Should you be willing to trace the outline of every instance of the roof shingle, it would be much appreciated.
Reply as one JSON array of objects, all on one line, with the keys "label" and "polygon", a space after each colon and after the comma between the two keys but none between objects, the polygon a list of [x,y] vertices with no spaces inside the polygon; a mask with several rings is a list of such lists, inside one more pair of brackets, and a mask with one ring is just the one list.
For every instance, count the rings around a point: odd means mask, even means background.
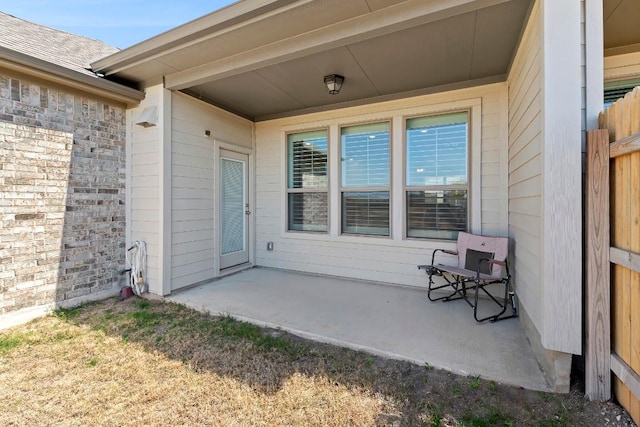
[{"label": "roof shingle", "polygon": [[36,58],[85,74],[94,75],[90,68],[91,63],[118,51],[119,50],[100,41],[58,30],[34,23],[0,12],[0,46]]}]

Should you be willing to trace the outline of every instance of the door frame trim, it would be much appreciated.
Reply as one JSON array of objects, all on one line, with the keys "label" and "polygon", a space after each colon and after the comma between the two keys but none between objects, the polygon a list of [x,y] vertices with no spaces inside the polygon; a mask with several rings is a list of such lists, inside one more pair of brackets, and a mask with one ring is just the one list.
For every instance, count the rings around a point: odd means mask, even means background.
[{"label": "door frame trim", "polygon": [[221,190],[220,170],[221,150],[228,151],[248,156],[247,171],[247,199],[251,213],[247,221],[247,238],[249,260],[248,265],[250,266],[255,265],[255,196],[254,167],[254,153],[251,148],[239,146],[222,141],[218,139],[214,139],[213,143],[214,147],[214,240],[214,277],[224,276],[227,270],[233,270],[237,267],[230,267],[222,271],[220,267],[220,259],[221,255],[220,244],[220,201]]}]

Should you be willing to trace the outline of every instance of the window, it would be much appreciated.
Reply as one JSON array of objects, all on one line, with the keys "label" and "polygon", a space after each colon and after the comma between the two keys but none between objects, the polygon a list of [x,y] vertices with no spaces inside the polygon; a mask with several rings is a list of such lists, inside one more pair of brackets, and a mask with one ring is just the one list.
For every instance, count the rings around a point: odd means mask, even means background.
[{"label": "window", "polygon": [[341,177],[342,233],[389,236],[390,198],[390,126],[388,122],[345,127],[341,129]]},{"label": "window", "polygon": [[288,134],[287,139],[288,183],[287,187],[288,199],[288,229],[294,231],[304,231],[327,232],[328,228],[328,178],[327,157],[328,151],[327,130],[322,130],[302,133]]},{"label": "window", "polygon": [[[448,104],[445,111],[419,106],[389,112],[387,116],[356,124],[346,122],[372,116],[368,114],[353,118],[346,117],[325,122],[323,130],[293,129],[285,135],[286,175],[282,210],[287,214],[283,227],[294,238],[326,239],[344,241],[366,241],[370,237],[386,237],[398,241],[406,239],[426,239],[455,240],[460,232],[473,230],[481,224],[481,173],[479,163],[482,151],[481,140],[481,105],[480,98]],[[500,162],[498,152],[484,152],[488,162]],[[324,234],[328,236],[309,236],[299,232]]]},{"label": "window", "polygon": [[429,238],[456,239],[459,231],[466,231],[468,222],[468,112],[408,119],[406,123],[406,236],[413,238]]},{"label": "window", "polygon": [[604,99],[604,107],[605,109],[609,107],[619,99],[623,97],[628,93],[632,91],[635,87],[640,86],[640,79],[633,79],[629,80],[614,82],[605,82]]}]

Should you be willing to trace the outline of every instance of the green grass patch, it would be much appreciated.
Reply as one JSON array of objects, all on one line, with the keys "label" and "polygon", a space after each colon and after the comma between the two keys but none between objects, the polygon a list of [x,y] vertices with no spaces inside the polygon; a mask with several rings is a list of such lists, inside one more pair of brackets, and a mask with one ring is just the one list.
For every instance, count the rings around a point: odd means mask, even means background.
[{"label": "green grass patch", "polygon": [[458,396],[462,394],[462,389],[458,383],[454,383],[449,385],[449,389],[451,393]]},{"label": "green grass patch", "polygon": [[443,412],[442,408],[438,405],[431,402],[427,404],[428,417],[427,415],[427,422],[430,427],[440,427],[442,423],[443,416]]},{"label": "green grass patch", "polygon": [[135,321],[136,328],[140,328],[151,327],[157,325],[160,321],[160,314],[149,310],[150,306],[149,301],[143,299],[135,302],[135,304],[138,310],[130,313],[130,317]]},{"label": "green grass patch", "polygon": [[510,427],[515,425],[511,417],[507,414],[496,408],[490,408],[487,414],[481,414],[465,413],[462,418],[462,425],[468,427],[486,427],[497,426]]},{"label": "green grass patch", "polygon": [[545,402],[549,402],[551,400],[551,396],[547,393],[540,391],[536,391],[537,395]]},{"label": "green grass patch", "polygon": [[238,321],[228,316],[217,321],[216,325],[219,332],[222,336],[243,339],[250,341],[257,347],[262,350],[269,351],[275,350],[285,353],[290,353],[295,351],[295,345],[289,340],[283,337],[269,335],[267,332],[265,335],[260,327],[247,323]]},{"label": "green grass patch", "polygon": [[0,354],[4,354],[8,353],[12,350],[19,347],[24,344],[28,342],[28,338],[22,334],[12,334],[10,335],[0,335]]},{"label": "green grass patch", "polygon": [[467,382],[468,387],[472,389],[477,389],[479,388],[481,384],[481,380],[479,376],[471,376],[473,377],[469,377],[469,379]]},{"label": "green grass patch", "polygon": [[54,316],[62,320],[67,321],[72,320],[78,316],[82,310],[82,305],[77,307],[67,308],[60,308],[56,309],[53,313]]},{"label": "green grass patch", "polygon": [[149,312],[145,310],[142,310],[131,313],[131,317],[135,320],[138,326],[151,326],[156,323],[159,317],[158,313]]},{"label": "green grass patch", "polygon": [[141,310],[145,310],[149,308],[150,307],[150,303],[148,300],[142,299],[136,302],[136,306]]}]

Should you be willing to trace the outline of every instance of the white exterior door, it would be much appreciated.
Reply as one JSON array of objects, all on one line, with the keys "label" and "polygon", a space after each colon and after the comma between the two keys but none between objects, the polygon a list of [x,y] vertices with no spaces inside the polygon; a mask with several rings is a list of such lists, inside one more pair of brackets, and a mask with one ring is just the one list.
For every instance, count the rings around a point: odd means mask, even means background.
[{"label": "white exterior door", "polygon": [[247,155],[221,149],[220,154],[219,174],[220,178],[220,216],[219,225],[220,269],[226,268],[249,262],[248,239],[248,219],[250,212],[248,201],[248,187],[247,183],[248,159]]}]

